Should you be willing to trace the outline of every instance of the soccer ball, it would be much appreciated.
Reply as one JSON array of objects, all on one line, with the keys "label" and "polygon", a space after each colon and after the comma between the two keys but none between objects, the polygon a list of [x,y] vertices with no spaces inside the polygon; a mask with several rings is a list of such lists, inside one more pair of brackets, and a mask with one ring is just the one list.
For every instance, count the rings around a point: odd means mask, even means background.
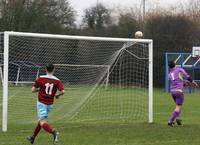
[{"label": "soccer ball", "polygon": [[143,33],[141,31],[137,31],[136,33],[135,31],[135,38],[139,39],[143,37]]}]

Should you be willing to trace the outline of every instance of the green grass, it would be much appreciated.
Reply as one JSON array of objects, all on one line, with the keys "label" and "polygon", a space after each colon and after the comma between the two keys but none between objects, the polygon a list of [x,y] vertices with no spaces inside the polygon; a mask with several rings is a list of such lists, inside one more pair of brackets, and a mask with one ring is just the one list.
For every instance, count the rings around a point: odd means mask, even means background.
[{"label": "green grass", "polygon": [[[98,91],[95,97],[89,98],[86,99],[86,104],[81,106],[76,103],[80,102],[84,95],[88,93],[90,89],[82,87],[79,92],[75,89],[67,90],[65,96],[56,102],[54,110],[49,118],[54,118],[50,122],[60,131],[60,140],[59,145],[199,145],[200,141],[200,105],[199,107],[200,98],[198,94],[186,94],[183,115],[184,126],[176,126],[173,128],[168,127],[166,124],[174,106],[170,94],[164,92],[160,89],[154,89],[154,123],[152,124],[145,123],[145,116],[139,115],[139,111],[145,114],[145,110],[141,110],[135,107],[135,100],[139,101],[138,96],[131,97],[129,94],[133,93],[137,90],[133,88],[123,89],[119,89],[111,88],[106,91],[105,95],[98,95]],[[10,96],[14,96],[9,99],[9,108],[10,113],[8,117],[9,121],[8,129],[8,133],[0,133],[0,145],[28,145],[25,139],[26,136],[31,134],[35,125],[36,116],[35,109],[35,100],[34,95],[30,93],[30,89],[25,87],[19,89],[13,88],[9,89]],[[50,135],[42,131],[39,135],[35,142],[36,145],[52,145],[52,139]],[[75,109],[77,112],[77,104],[79,107],[77,117],[71,117]],[[147,94],[145,90],[141,90],[136,92],[141,95]],[[144,103],[146,98],[139,98],[144,104],[143,108],[147,109],[146,104]],[[123,99],[119,97],[129,91],[128,95],[124,95]],[[100,109],[99,105],[104,105],[105,109]],[[111,98],[106,97],[110,94]],[[138,123],[137,118],[141,119]],[[115,89],[114,93],[111,89]],[[22,103],[22,100],[27,103]]]}]

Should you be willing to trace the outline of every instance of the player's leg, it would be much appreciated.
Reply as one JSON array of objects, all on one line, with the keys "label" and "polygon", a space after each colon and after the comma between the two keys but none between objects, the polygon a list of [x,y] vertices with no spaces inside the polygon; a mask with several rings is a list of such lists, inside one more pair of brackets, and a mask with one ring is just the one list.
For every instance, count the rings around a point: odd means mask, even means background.
[{"label": "player's leg", "polygon": [[58,142],[58,136],[59,134],[56,130],[56,129],[51,126],[46,119],[42,119],[44,120],[40,120],[40,124],[43,129],[47,132],[53,135],[53,141],[54,143]]},{"label": "player's leg", "polygon": [[[176,109],[175,107],[174,111],[171,116],[168,123],[169,126],[173,126],[174,122],[175,119],[179,117],[180,117],[180,116],[182,105],[184,101],[184,97],[182,92],[173,92],[172,94],[173,100],[174,98],[176,105]],[[180,123],[181,120],[176,120]]]},{"label": "player's leg", "polygon": [[38,134],[40,132],[41,128],[40,122],[39,121],[34,131],[33,135],[34,139]]},{"label": "player's leg", "polygon": [[[40,131],[41,129],[40,121],[38,121],[37,126],[35,128],[32,136],[27,136],[27,140],[32,144],[33,144],[36,137]],[[38,102],[37,105],[37,109],[38,117],[39,119],[43,111],[44,113],[45,110],[43,106],[41,106],[43,105]]]},{"label": "player's leg", "polygon": [[181,112],[180,110],[179,115],[176,119],[177,126],[178,125],[182,125]]},{"label": "player's leg", "polygon": [[176,122],[178,125],[182,125],[181,115],[183,103],[184,103],[184,94],[182,93],[177,97],[176,104],[180,107],[176,107],[178,108],[176,109],[179,113],[177,117],[176,118]]},{"label": "player's leg", "polygon": [[53,135],[53,141],[54,143],[58,142],[58,137],[59,133],[54,129],[56,128],[54,128],[49,124],[47,120],[48,116],[48,114],[52,109],[53,108],[52,105],[46,105],[42,103],[39,102],[38,105],[39,103],[38,107],[39,105],[38,110],[38,117],[40,121],[39,120],[40,124],[41,128],[42,128],[47,132]]},{"label": "player's leg", "polygon": [[52,127],[51,126],[48,122],[48,120],[47,122],[48,114],[52,109],[52,105],[48,105],[42,104],[44,109],[43,110],[42,112],[41,110],[39,117],[40,121],[40,125],[45,131],[49,133],[53,133],[53,131],[56,130]]},{"label": "player's leg", "polygon": [[38,122],[36,127],[35,128],[34,132],[32,136],[28,136],[27,139],[31,144],[33,144],[35,139],[39,132],[40,132],[41,128],[40,122]]},{"label": "player's leg", "polygon": [[180,116],[180,114],[182,106],[180,105],[176,105],[176,107],[173,112],[169,120],[168,124],[169,126],[173,126],[174,122],[175,119]]},{"label": "player's leg", "polygon": [[40,119],[40,126],[47,132],[51,134],[56,130],[48,123],[46,119],[42,119],[41,121]]},{"label": "player's leg", "polygon": [[35,138],[32,137],[34,136],[27,136],[27,140],[32,144],[34,143]]},{"label": "player's leg", "polygon": [[[53,143],[57,143],[58,141],[59,132],[54,128],[53,129],[53,134],[52,132],[53,136]],[[54,105],[48,105],[47,107],[47,111],[48,113],[52,110],[53,106]]]}]

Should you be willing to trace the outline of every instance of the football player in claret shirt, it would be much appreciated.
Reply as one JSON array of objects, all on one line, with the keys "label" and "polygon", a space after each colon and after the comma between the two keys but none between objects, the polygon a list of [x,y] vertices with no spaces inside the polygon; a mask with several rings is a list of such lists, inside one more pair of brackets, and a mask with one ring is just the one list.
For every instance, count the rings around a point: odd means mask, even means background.
[{"label": "football player in claret shirt", "polygon": [[175,120],[178,125],[182,125],[180,117],[181,115],[182,106],[184,102],[184,95],[183,91],[185,83],[189,84],[189,85],[197,87],[198,86],[196,82],[192,80],[188,74],[183,68],[177,67],[174,61],[172,61],[168,63],[169,69],[169,77],[171,84],[171,94],[174,101],[176,105],[175,109],[170,118],[168,124],[169,126],[173,126]]},{"label": "football player in claret shirt", "polygon": [[[37,110],[38,118],[38,123],[36,127],[32,136],[28,136],[27,139],[31,144],[33,144],[36,137],[42,128],[47,132],[53,135],[53,143],[59,142],[58,141],[58,137],[59,133],[52,127],[50,125],[47,121],[48,115],[48,113],[52,110],[54,101],[54,98],[58,99],[60,96],[64,94],[64,87],[62,83],[58,78],[53,75],[54,73],[54,65],[52,64],[48,64],[46,67],[46,72],[47,74],[36,79],[34,85],[33,83],[32,92],[38,92]],[[57,95],[56,93],[58,89],[59,93]]]}]

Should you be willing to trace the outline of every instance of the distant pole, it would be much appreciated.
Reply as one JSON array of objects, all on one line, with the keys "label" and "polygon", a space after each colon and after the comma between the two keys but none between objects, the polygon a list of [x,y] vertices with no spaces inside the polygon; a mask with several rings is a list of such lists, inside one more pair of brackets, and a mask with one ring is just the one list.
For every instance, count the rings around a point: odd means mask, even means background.
[{"label": "distant pole", "polygon": [[99,0],[97,0],[96,5],[97,9],[97,13],[99,9]]},{"label": "distant pole", "polygon": [[143,0],[143,23],[145,20],[145,16],[146,10],[145,6],[146,6],[145,2],[147,1]]},{"label": "distant pole", "polygon": [[146,0],[142,0],[142,7],[143,5],[142,9],[143,8],[142,12],[143,10],[142,15],[142,25],[141,23],[142,27],[143,35],[145,38],[145,26],[146,12]]},{"label": "distant pole", "polygon": [[99,0],[97,0],[97,7],[99,3]]}]

